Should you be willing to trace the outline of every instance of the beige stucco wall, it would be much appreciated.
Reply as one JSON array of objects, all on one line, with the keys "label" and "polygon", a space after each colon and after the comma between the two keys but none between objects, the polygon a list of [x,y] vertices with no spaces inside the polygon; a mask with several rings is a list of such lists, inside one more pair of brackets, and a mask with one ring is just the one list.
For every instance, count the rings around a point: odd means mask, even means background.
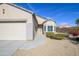
[{"label": "beige stucco wall", "polygon": [[[6,4],[1,4],[0,7],[0,21],[3,20],[1,21],[6,21],[4,20],[9,21],[9,20],[12,21],[10,20],[14,21],[21,20],[19,21],[27,20],[30,24],[32,21],[32,14],[29,13],[19,9],[10,5]],[[3,9],[5,9],[5,14],[3,14]]]},{"label": "beige stucco wall", "polygon": [[43,23],[43,22],[47,20],[37,15],[36,16],[37,20],[39,25]]},{"label": "beige stucco wall", "polygon": [[56,23],[53,21],[51,20],[46,22],[42,25],[48,26],[49,25],[56,26]]},{"label": "beige stucco wall", "polygon": [[[27,40],[33,40],[33,30],[34,32],[33,26],[33,22],[32,13],[27,12],[22,10],[10,5],[6,4],[1,4],[0,7],[0,21],[26,21],[26,29],[27,27],[26,32],[26,36]],[[3,9],[5,9],[5,14],[3,14]],[[1,28],[1,27],[0,26],[0,28]],[[1,35],[1,34],[0,33],[0,35]]]},{"label": "beige stucco wall", "polygon": [[46,31],[43,32],[48,32],[48,26],[53,26],[53,31],[51,32],[56,32],[56,22],[55,22],[51,20],[47,21],[43,24],[43,30],[45,25],[46,27]]},{"label": "beige stucco wall", "polygon": [[36,20],[35,14],[31,15],[33,16],[33,31],[34,29],[33,34],[34,39],[37,32],[38,26],[37,18]]}]

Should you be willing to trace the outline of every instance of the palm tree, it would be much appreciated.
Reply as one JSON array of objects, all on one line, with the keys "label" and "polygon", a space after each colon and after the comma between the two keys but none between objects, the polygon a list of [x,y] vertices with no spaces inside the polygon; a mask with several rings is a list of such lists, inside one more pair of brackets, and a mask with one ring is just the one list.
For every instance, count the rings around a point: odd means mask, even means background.
[{"label": "palm tree", "polygon": [[77,21],[75,21],[77,25],[78,26],[79,26],[79,18],[75,20]]}]

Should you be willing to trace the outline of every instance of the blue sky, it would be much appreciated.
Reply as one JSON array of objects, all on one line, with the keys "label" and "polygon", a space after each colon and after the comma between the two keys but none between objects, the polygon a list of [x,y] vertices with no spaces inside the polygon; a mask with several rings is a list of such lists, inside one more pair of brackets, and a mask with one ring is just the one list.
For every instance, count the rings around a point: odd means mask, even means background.
[{"label": "blue sky", "polygon": [[36,14],[40,14],[38,15],[48,18],[50,18],[56,21],[57,25],[60,25],[66,23],[72,26],[75,26],[75,21],[78,17],[79,19],[79,4],[77,3],[28,3],[30,4],[24,3],[18,3],[20,4],[17,3],[15,4],[30,10],[36,13]]}]

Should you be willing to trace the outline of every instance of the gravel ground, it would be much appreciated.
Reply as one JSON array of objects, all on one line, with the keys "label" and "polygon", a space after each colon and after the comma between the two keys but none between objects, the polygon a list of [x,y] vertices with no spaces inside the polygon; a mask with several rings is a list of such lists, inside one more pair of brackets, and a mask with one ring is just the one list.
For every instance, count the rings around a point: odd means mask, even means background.
[{"label": "gravel ground", "polygon": [[14,57],[15,55],[20,56],[79,56],[79,44],[76,45],[70,42],[70,40],[59,40],[51,39],[53,40],[46,38],[44,39],[46,39],[44,44],[41,45],[36,47],[37,48],[33,48],[29,50],[25,49],[19,49],[14,53]]}]

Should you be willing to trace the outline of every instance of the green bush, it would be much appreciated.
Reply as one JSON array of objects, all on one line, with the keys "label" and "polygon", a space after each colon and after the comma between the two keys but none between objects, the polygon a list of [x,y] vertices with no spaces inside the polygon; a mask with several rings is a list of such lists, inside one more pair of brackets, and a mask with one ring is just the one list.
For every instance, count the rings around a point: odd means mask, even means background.
[{"label": "green bush", "polygon": [[46,36],[52,39],[56,39],[61,40],[65,38],[65,34],[60,33],[56,33],[56,34],[52,32],[48,32],[47,31]]},{"label": "green bush", "polygon": [[65,38],[65,34],[55,34],[55,39],[61,40]]},{"label": "green bush", "polygon": [[53,32],[46,32],[46,36],[50,38],[53,38],[54,34]]}]

